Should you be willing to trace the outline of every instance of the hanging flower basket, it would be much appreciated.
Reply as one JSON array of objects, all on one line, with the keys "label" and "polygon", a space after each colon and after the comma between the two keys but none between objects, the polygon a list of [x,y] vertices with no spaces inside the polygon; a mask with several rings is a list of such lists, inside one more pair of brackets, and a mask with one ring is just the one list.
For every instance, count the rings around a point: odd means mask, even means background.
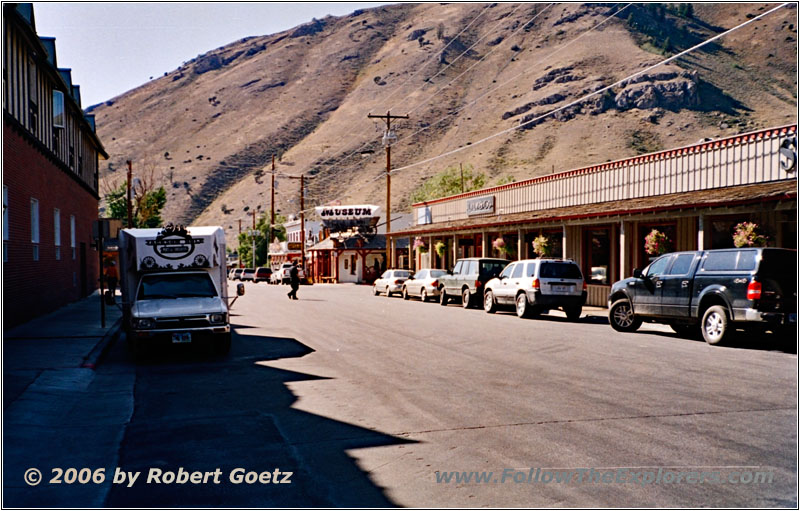
[{"label": "hanging flower basket", "polygon": [[538,235],[532,242],[532,247],[535,254],[539,257],[548,257],[550,254],[551,248],[549,239],[542,235]]},{"label": "hanging flower basket", "polygon": [[767,236],[760,233],[758,225],[756,223],[748,222],[741,222],[735,226],[733,237],[734,246],[738,248],[745,247],[766,247],[769,240]]},{"label": "hanging flower basket", "polygon": [[503,238],[499,237],[493,241],[492,245],[494,249],[498,250],[502,254],[506,255],[511,252],[508,246]]},{"label": "hanging flower basket", "polygon": [[440,257],[444,257],[446,250],[446,245],[444,242],[440,241],[434,245],[434,248],[436,252]]},{"label": "hanging flower basket", "polygon": [[413,244],[413,248],[419,251],[419,253],[424,254],[428,252],[428,248],[420,237],[416,237]]},{"label": "hanging flower basket", "polygon": [[663,232],[653,229],[645,238],[645,243],[644,247],[647,254],[653,256],[661,255],[670,251],[671,249],[671,241]]}]

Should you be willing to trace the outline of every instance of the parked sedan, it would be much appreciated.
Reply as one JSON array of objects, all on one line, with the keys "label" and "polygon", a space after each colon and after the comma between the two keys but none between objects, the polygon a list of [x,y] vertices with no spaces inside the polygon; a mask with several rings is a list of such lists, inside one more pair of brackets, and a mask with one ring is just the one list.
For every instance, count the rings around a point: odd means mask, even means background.
[{"label": "parked sedan", "polygon": [[265,267],[257,268],[253,277],[254,284],[256,283],[264,281],[268,283],[270,282],[270,278],[272,274],[272,269]]},{"label": "parked sedan", "polygon": [[445,270],[435,269],[421,269],[404,283],[402,290],[402,295],[405,300],[412,296],[418,296],[424,302],[431,298],[437,298],[439,295],[439,284],[438,279],[447,273]]},{"label": "parked sedan", "polygon": [[575,262],[569,259],[535,259],[517,261],[508,265],[498,277],[487,282],[484,293],[484,310],[488,313],[494,313],[499,305],[513,305],[517,314],[520,318],[538,315],[551,309],[561,308],[570,320],[575,321],[580,317],[587,295],[586,285],[579,267]]},{"label": "parked sedan", "polygon": [[234,280],[241,280],[241,277],[244,270],[243,268],[237,268],[233,270],[233,271],[231,279]]},{"label": "parked sedan", "polygon": [[383,291],[387,297],[392,295],[394,293],[401,293],[403,284],[411,275],[410,271],[406,270],[387,270],[377,279],[375,281],[373,285],[373,292],[376,296]]},{"label": "parked sedan", "polygon": [[241,274],[240,276],[240,280],[243,281],[252,281],[254,280],[255,270],[254,268],[245,268]]}]

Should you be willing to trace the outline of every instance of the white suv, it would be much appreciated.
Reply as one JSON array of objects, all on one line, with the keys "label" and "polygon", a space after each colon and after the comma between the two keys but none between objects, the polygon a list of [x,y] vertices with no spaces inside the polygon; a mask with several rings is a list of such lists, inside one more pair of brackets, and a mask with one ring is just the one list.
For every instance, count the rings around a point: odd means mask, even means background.
[{"label": "white suv", "polygon": [[572,259],[535,259],[511,262],[498,277],[491,280],[486,284],[484,295],[484,310],[488,313],[494,313],[499,305],[514,305],[518,316],[522,318],[539,315],[552,309],[561,308],[570,320],[576,321],[580,316],[587,297],[586,285],[579,267]]},{"label": "white suv", "polygon": [[[294,264],[290,263],[283,263],[280,268],[274,271],[270,280],[271,283],[289,284],[291,280],[291,270]],[[303,270],[302,266],[298,266],[298,277],[301,283],[305,278],[304,270]]]}]

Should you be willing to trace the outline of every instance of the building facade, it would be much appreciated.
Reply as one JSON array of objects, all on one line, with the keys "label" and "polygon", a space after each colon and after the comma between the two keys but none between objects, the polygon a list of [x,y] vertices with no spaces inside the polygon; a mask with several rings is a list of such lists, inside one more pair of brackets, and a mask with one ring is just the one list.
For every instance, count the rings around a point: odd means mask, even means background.
[{"label": "building facade", "polygon": [[4,329],[89,295],[98,285],[99,254],[92,247],[92,224],[98,217],[98,179],[99,159],[108,157],[95,133],[93,117],[84,115],[81,107],[79,86],[72,83],[70,70],[57,68],[55,39],[37,36],[32,4],[3,4],[3,253]]},{"label": "building facade", "polygon": [[[553,256],[575,259],[581,267],[588,284],[588,305],[605,306],[611,283],[632,274],[633,268],[644,268],[652,257],[645,249],[645,237],[655,230],[667,237],[667,251],[691,250],[733,247],[733,229],[741,222],[753,222],[768,236],[770,246],[796,248],[797,224],[796,124],[692,145],[424,202],[413,205],[414,226],[389,233],[394,239],[406,238],[411,246],[418,245],[411,267],[451,268],[457,258],[475,256],[505,257],[510,260],[534,258],[533,239],[545,236]],[[432,248],[440,243],[446,248],[441,256]]]}]

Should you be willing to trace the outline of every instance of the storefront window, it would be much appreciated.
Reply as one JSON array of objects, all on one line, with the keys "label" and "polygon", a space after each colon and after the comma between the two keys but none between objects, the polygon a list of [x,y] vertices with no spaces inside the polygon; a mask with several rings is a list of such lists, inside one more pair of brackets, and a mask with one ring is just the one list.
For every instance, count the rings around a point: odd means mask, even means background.
[{"label": "storefront window", "polygon": [[588,284],[608,285],[610,282],[611,238],[610,228],[591,228],[584,231],[584,244],[586,257],[585,261],[584,274]]}]

